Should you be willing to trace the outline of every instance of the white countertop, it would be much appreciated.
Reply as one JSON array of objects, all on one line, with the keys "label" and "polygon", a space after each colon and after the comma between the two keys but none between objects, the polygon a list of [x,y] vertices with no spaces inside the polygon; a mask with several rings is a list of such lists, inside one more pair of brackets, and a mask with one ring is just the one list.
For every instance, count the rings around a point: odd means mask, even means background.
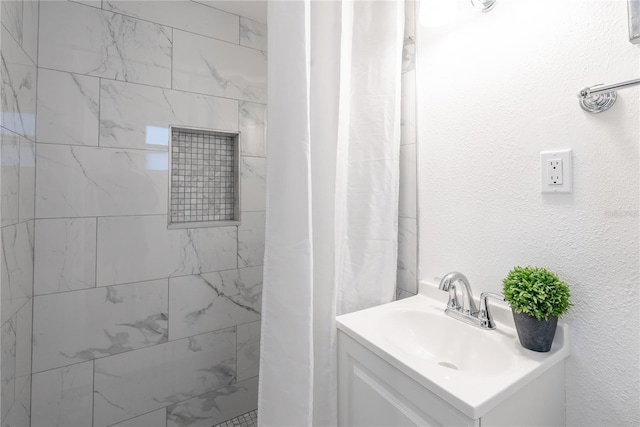
[{"label": "white countertop", "polygon": [[349,336],[469,417],[477,420],[521,388],[569,355],[568,326],[559,322],[551,352],[540,353],[524,349],[519,342],[509,306],[489,303],[497,326],[495,330],[484,330],[444,315],[448,294],[438,290],[434,284],[421,283],[420,295],[337,317],[338,329]]}]

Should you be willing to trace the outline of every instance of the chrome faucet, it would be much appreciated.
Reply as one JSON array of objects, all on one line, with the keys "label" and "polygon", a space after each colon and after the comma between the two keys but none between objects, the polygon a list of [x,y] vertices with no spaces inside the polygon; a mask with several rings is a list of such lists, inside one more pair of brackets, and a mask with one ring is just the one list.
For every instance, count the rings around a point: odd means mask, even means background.
[{"label": "chrome faucet", "polygon": [[[456,272],[450,272],[441,279],[438,289],[449,292],[449,299],[445,313],[449,316],[475,326],[485,329],[495,329],[495,323],[488,308],[487,301],[489,297],[505,300],[501,295],[485,292],[481,294],[480,303],[480,310],[476,306],[468,279],[462,273]],[[458,296],[459,293],[461,296],[461,302]],[[458,286],[461,282],[462,286]]]},{"label": "chrome faucet", "polygon": [[[456,272],[450,272],[440,282],[438,289],[449,292],[449,301],[447,310],[452,309],[457,312],[467,315],[477,314],[478,310],[473,299],[472,291],[468,280],[462,273]],[[461,288],[462,304],[459,303],[457,296],[458,282],[462,283],[463,287]]]}]

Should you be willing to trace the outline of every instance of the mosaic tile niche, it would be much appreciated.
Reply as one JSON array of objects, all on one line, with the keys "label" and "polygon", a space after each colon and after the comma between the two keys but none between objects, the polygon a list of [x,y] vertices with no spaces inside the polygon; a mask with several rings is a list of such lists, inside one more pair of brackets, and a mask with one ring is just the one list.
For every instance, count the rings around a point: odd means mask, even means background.
[{"label": "mosaic tile niche", "polygon": [[235,225],[239,223],[240,206],[239,165],[239,133],[177,127],[171,127],[170,156],[171,165],[170,170],[169,228],[202,227]]}]

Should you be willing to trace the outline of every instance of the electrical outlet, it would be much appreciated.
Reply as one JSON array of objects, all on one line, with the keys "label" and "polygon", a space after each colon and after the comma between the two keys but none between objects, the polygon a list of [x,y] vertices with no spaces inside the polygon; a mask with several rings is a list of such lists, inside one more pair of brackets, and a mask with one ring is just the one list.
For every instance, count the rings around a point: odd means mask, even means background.
[{"label": "electrical outlet", "polygon": [[565,150],[549,151],[540,153],[540,165],[541,187],[542,193],[572,193],[572,149]]},{"label": "electrical outlet", "polygon": [[563,163],[562,159],[558,158],[554,158],[547,161],[547,185],[563,185]]}]

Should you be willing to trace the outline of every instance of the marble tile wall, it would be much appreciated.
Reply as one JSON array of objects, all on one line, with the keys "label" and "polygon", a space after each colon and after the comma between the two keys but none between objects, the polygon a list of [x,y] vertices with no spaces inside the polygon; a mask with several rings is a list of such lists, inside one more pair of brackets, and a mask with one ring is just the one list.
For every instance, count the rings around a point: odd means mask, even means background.
[{"label": "marble tile wall", "polygon": [[417,179],[416,131],[415,64],[415,47],[416,13],[417,2],[410,0],[405,0],[405,30],[402,71],[401,124],[400,171],[400,184],[398,238],[398,264],[396,298],[403,298],[417,293],[417,211],[416,207],[417,193],[416,183]]},{"label": "marble tile wall", "polygon": [[[33,426],[155,426],[210,426],[256,409],[265,208],[266,130],[266,25],[193,1],[42,1],[39,12],[38,96],[20,95],[39,118],[32,127],[35,134],[35,188],[32,192],[32,222],[6,237],[16,240],[25,253],[35,243],[30,293],[15,283],[15,299],[33,299],[33,397],[31,402]],[[241,132],[242,221],[239,226],[167,230],[168,132],[171,125]],[[12,117],[11,126],[16,137],[2,146],[12,164],[6,169],[8,188],[2,197],[18,201],[19,141],[29,133]],[[7,322],[6,340],[12,342],[16,322]],[[21,217],[11,204],[6,219]]]},{"label": "marble tile wall", "polygon": [[36,123],[36,108],[38,17],[39,1],[0,1],[0,53],[1,59],[0,78],[1,84],[0,119],[0,226],[1,241],[0,284],[0,422],[1,426],[26,427],[30,426],[32,381],[31,374],[34,259],[34,250]]}]

